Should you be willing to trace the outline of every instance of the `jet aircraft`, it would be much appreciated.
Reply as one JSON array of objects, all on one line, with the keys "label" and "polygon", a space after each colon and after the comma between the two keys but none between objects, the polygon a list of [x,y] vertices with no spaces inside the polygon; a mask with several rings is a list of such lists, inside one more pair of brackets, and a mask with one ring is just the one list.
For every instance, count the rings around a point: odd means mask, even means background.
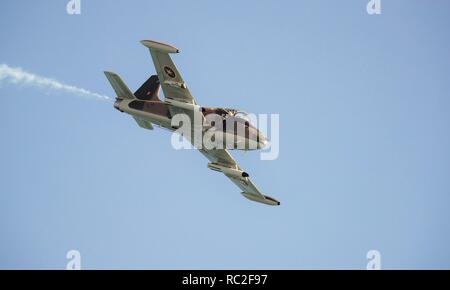
[{"label": "jet aircraft", "polygon": [[[149,49],[157,74],[150,77],[136,92],[132,93],[120,76],[112,72],[105,71],[105,75],[112,86],[117,96],[114,106],[117,110],[130,114],[135,120],[139,126],[146,129],[153,130],[153,125],[173,131],[178,131],[181,126],[173,124],[173,118],[180,115],[188,117],[178,124],[191,123],[190,129],[184,131],[183,136],[210,161],[208,168],[221,172],[225,175],[242,190],[242,195],[250,200],[269,205],[280,205],[279,201],[260,192],[250,179],[249,174],[241,169],[228,150],[250,150],[264,148],[268,143],[267,139],[250,121],[245,112],[234,109],[202,107],[198,105],[187,87],[169,54],[178,53],[178,49],[172,45],[150,40],[144,40],[140,42]],[[224,145],[214,147],[202,146],[205,132],[214,132],[213,144]],[[164,102],[160,99],[159,92],[162,87],[164,95]]]}]

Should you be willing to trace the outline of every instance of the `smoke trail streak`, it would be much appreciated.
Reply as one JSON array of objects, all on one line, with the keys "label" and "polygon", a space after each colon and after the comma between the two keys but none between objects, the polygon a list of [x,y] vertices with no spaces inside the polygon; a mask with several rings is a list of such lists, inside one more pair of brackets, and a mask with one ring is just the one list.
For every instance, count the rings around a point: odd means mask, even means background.
[{"label": "smoke trail streak", "polygon": [[34,74],[27,72],[20,68],[13,68],[5,64],[0,64],[0,83],[4,80],[6,80],[13,84],[24,85],[39,87],[44,88],[48,88],[57,91],[62,91],[68,93],[77,95],[82,96],[92,97],[103,100],[111,100],[112,98],[105,95],[99,94],[85,89],[70,85],[65,84],[58,81],[54,79],[44,77]]}]

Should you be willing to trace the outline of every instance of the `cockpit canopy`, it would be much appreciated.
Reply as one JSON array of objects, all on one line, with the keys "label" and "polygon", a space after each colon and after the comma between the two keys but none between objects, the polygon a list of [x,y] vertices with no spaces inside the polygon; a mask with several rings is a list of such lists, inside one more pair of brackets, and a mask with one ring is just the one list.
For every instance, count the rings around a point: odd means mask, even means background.
[{"label": "cockpit canopy", "polygon": [[249,116],[249,114],[243,111],[237,111],[234,115],[235,118],[244,120],[250,123],[251,123],[252,120],[251,119]]},{"label": "cockpit canopy", "polygon": [[248,125],[252,125],[253,127],[252,120],[249,116],[249,114],[244,111],[236,110],[238,109],[226,108],[203,108],[203,111],[205,115],[212,114],[221,115],[224,119],[225,120],[232,120],[235,122],[242,123]]},{"label": "cockpit canopy", "polygon": [[208,113],[213,113],[219,115],[223,117],[230,116],[234,116],[234,115],[237,111],[237,110],[229,108],[213,108],[208,110]]}]

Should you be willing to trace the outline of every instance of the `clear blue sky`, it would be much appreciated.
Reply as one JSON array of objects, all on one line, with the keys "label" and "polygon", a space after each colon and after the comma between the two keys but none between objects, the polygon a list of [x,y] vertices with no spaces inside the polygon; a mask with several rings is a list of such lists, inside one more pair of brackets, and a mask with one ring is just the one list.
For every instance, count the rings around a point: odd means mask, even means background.
[{"label": "clear blue sky", "polygon": [[133,90],[155,72],[147,49],[138,43],[143,39],[155,39],[173,44],[182,50],[174,60],[198,102],[203,105],[233,107],[256,113],[280,113],[280,157],[275,161],[260,161],[258,152],[232,152],[243,168],[250,172],[259,188],[282,202],[280,207],[270,207],[250,202],[243,198],[236,187],[223,176],[206,168],[207,161],[199,152],[171,149],[169,132],[159,130],[151,132],[138,127],[131,118],[114,110],[111,103],[47,90],[2,83],[0,89],[0,268],[65,268],[67,251],[74,249],[81,251],[82,268],[139,268],[160,269],[185,268],[366,269],[366,252],[373,249],[381,252],[382,268],[450,268],[450,133],[450,2],[445,0],[382,1],[382,15],[372,17],[366,13],[366,0],[344,1],[106,1],[82,0],[82,15],[66,15],[66,1],[11,1],[0,3],[0,62],[103,94],[114,95],[102,71],[113,70],[120,74]]}]

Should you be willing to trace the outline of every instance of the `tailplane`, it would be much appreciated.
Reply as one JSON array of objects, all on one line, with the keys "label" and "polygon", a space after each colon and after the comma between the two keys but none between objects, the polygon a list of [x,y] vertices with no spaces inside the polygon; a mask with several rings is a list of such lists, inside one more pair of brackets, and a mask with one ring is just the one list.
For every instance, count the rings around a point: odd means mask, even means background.
[{"label": "tailplane", "polygon": [[127,99],[135,99],[135,97],[128,87],[127,86],[123,81],[120,76],[113,72],[110,72],[106,71],[104,72],[107,78],[114,90],[118,98]]}]

